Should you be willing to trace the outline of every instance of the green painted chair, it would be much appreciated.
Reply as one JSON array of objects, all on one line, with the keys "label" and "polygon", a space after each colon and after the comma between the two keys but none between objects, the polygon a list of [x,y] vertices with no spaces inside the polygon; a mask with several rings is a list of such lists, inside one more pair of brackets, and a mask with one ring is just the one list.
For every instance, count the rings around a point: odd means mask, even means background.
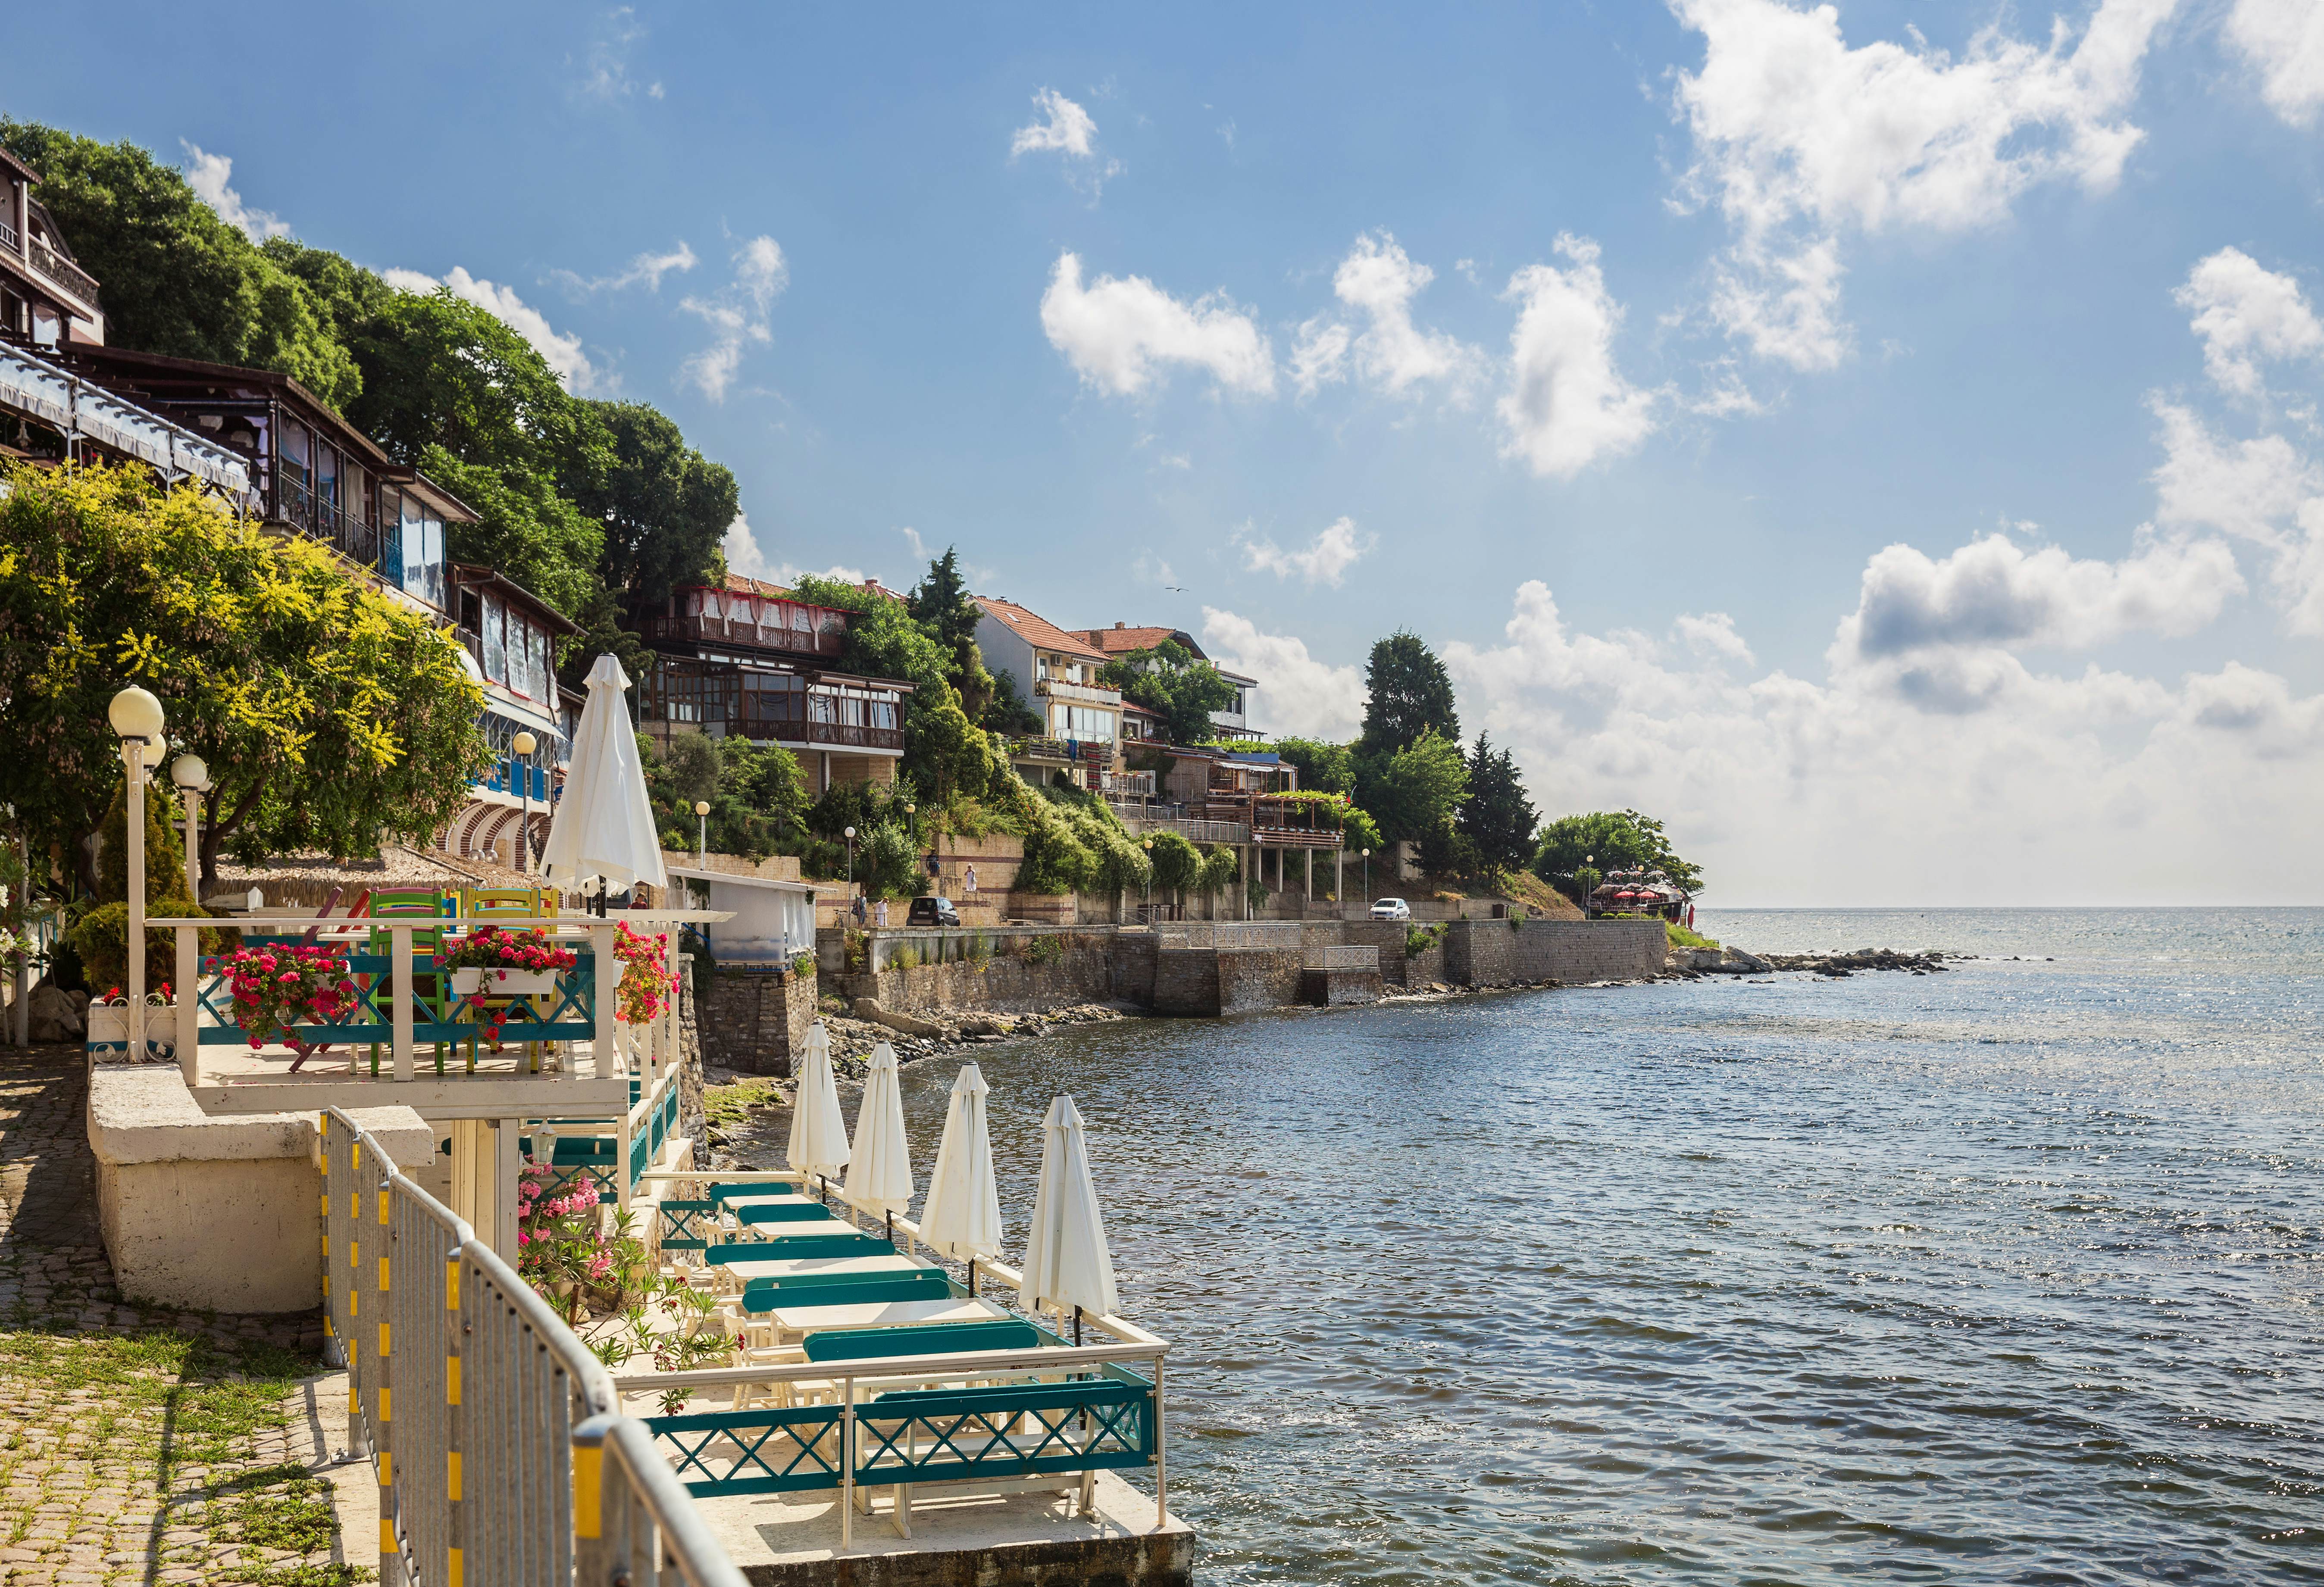
[{"label": "green painted chair", "polygon": [[[373,890],[362,909],[372,919],[448,918],[456,915],[458,895],[432,889]],[[398,995],[410,995],[429,1014],[429,1023],[442,1025],[450,1019],[449,977],[430,968],[414,971],[412,989],[397,989]],[[411,942],[416,962],[422,954],[432,959],[443,941],[445,927],[414,930]],[[393,933],[375,926],[371,932],[366,952],[380,957],[392,957]],[[438,1039],[433,1044],[436,1073],[444,1073],[446,1043]],[[373,1077],[379,1074],[381,1046],[375,1042],[370,1047]],[[472,1051],[469,1068],[475,1068]]]},{"label": "green painted chair", "polygon": [[[552,888],[496,888],[471,887],[459,890],[456,911],[462,918],[489,921],[497,918],[514,920],[554,919],[558,916],[558,893]],[[523,1006],[531,1010],[536,1021],[544,1018],[556,1001],[553,995],[489,997],[481,994],[467,1001],[472,1008]],[[545,1044],[529,1041],[525,1045],[526,1074],[538,1074]],[[470,1071],[475,1067],[478,1038],[471,1034],[467,1043]],[[633,1084],[632,1105],[636,1100]]]}]

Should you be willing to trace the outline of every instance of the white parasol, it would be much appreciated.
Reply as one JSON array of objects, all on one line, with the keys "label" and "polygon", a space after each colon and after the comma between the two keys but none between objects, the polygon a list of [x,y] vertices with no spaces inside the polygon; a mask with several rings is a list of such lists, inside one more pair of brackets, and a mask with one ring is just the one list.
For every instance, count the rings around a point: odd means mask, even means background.
[{"label": "white parasol", "polygon": [[660,889],[667,881],[634,733],[623,696],[631,682],[613,656],[601,653],[587,676],[587,697],[576,734],[568,775],[557,804],[542,859],[543,874],[570,888],[589,875],[604,876],[613,891],[641,881]]},{"label": "white parasol", "polygon": [[922,1213],[920,1238],[934,1248],[958,1258],[999,1256],[1002,1229],[984,1103],[989,1087],[973,1063],[964,1066],[952,1090],[945,1125]]},{"label": "white parasol", "polygon": [[1060,1095],[1055,1100],[1045,1121],[1045,1146],[1019,1295],[1028,1309],[1073,1307],[1102,1317],[1116,1313],[1119,1304],[1112,1263],[1091,1173],[1083,1121],[1070,1095]]},{"label": "white parasol", "polygon": [[873,1049],[862,1091],[848,1171],[842,1195],[850,1204],[877,1215],[905,1212],[912,1197],[914,1183],[900,1094],[897,1056],[890,1045],[883,1041]]},{"label": "white parasol", "polygon": [[810,1028],[798,1080],[786,1155],[790,1167],[825,1177],[849,1163],[851,1155],[831,1066],[828,1037],[820,1020]]}]

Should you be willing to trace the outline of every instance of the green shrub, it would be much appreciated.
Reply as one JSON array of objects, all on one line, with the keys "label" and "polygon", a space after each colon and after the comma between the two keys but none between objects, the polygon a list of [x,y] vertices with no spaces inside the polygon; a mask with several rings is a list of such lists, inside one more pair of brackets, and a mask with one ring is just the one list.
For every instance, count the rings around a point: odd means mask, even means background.
[{"label": "green shrub", "polygon": [[1437,945],[1443,936],[1445,927],[1440,924],[1433,927],[1408,927],[1406,940],[1406,950],[1408,959],[1416,959]]},{"label": "green shrub", "polygon": [[1673,922],[1665,922],[1667,937],[1670,946],[1676,947],[1717,949],[1721,946],[1720,942],[1698,934],[1687,927]]}]

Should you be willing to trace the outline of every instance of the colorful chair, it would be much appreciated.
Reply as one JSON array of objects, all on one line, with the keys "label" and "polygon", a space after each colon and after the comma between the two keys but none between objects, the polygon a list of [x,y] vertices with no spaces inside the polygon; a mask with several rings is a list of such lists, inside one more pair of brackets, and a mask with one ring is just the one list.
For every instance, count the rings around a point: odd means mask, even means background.
[{"label": "colorful chair", "polygon": [[[488,921],[496,918],[521,921],[556,918],[558,913],[557,890],[552,888],[499,888],[468,887],[457,891],[458,913],[463,918]],[[554,997],[485,997],[481,993],[468,1001],[471,1007],[509,1008],[522,1002],[539,1020],[545,1019],[556,1002]],[[525,1046],[526,1073],[538,1073],[544,1047],[550,1044],[529,1041]],[[469,1037],[469,1070],[474,1071],[476,1058],[477,1037]]]},{"label": "colorful chair", "polygon": [[[433,959],[443,941],[446,928],[439,927],[412,932],[415,969],[411,989],[398,989],[398,995],[410,995],[429,1014],[429,1023],[441,1024],[448,1021],[450,1002],[449,976],[433,969]],[[362,912],[372,919],[450,918],[457,915],[458,894],[432,889],[373,890]],[[369,936],[368,953],[387,957],[392,954],[392,932],[374,926]],[[439,1040],[433,1043],[437,1074],[444,1072],[445,1044]],[[374,1042],[370,1052],[374,1077],[378,1076],[381,1047]],[[421,954],[429,955],[431,968],[424,971],[415,968]]]}]

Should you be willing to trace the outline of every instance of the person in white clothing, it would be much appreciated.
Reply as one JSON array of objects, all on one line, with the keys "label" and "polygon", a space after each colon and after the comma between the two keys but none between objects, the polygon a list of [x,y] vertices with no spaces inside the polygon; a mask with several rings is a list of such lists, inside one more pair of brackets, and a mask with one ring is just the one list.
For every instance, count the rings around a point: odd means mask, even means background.
[{"label": "person in white clothing", "polygon": [[884,899],[878,901],[874,907],[875,923],[878,927],[884,928],[889,925],[889,902]]},{"label": "person in white clothing", "polygon": [[964,867],[964,896],[973,896],[977,890],[977,878],[973,863]]}]

